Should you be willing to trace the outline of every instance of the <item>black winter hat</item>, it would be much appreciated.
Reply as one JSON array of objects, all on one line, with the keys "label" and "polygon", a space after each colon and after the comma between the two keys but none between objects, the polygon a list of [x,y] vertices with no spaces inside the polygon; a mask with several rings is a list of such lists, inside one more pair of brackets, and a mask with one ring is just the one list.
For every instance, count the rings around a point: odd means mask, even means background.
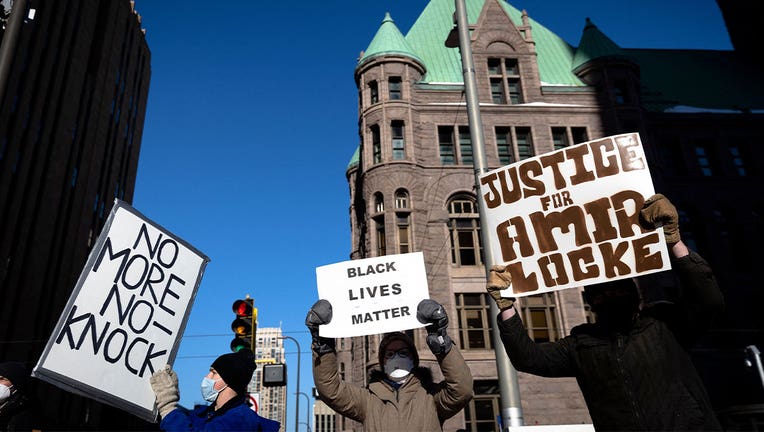
[{"label": "black winter hat", "polygon": [[211,365],[217,372],[227,385],[235,391],[238,395],[242,395],[246,394],[248,385],[256,368],[252,352],[247,350],[243,350],[236,353],[230,353],[219,356]]},{"label": "black winter hat", "polygon": [[412,353],[412,357],[414,367],[418,367],[419,363],[419,356],[415,345],[412,339],[406,334],[402,332],[392,332],[386,334],[381,341],[378,352],[378,359],[380,368],[384,368],[384,359],[386,348],[390,343],[396,340],[400,340],[406,344]]},{"label": "black winter hat", "polygon": [[2,376],[9,380],[17,390],[24,390],[29,379],[30,373],[26,366],[20,362],[4,362],[0,364],[0,376]]}]

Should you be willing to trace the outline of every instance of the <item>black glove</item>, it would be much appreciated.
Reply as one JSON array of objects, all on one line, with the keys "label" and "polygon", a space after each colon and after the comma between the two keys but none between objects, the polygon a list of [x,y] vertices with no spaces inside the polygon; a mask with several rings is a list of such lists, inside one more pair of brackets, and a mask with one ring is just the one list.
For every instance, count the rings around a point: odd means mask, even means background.
[{"label": "black glove", "polygon": [[319,325],[328,324],[332,318],[332,307],[329,301],[322,299],[316,302],[311,308],[308,313],[305,320],[305,324],[310,331],[312,338],[312,349],[320,355],[335,351],[335,340],[332,338],[327,338],[319,336]]},{"label": "black glove", "polygon": [[429,347],[433,354],[440,356],[447,354],[450,350],[453,343],[451,339],[447,334],[448,321],[448,317],[443,307],[435,301],[429,299],[425,299],[420,302],[417,309],[417,320],[423,324],[427,324],[426,329],[428,334],[426,340]]}]

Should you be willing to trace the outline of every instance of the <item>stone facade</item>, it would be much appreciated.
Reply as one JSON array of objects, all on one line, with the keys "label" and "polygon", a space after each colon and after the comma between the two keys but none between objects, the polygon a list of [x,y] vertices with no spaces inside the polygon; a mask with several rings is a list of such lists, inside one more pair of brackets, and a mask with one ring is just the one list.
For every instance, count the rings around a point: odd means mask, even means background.
[{"label": "stone facade", "polygon": [[[445,430],[483,430],[480,415],[489,422],[499,414],[495,353],[484,334],[487,310],[485,293],[485,269],[480,259],[461,254],[461,236],[477,233],[460,225],[477,219],[477,210],[455,214],[454,200],[476,200],[472,155],[463,83],[427,81],[427,65],[404,45],[388,54],[363,55],[354,73],[359,93],[359,152],[347,169],[351,203],[352,259],[416,251],[424,253],[431,298],[443,304],[450,318],[450,334],[461,348],[475,378],[476,397],[465,411],[445,424]],[[524,12],[520,25],[510,19],[501,1],[486,0],[471,29],[472,46],[485,145],[486,162],[490,169],[563,146],[625,132],[640,132],[657,190],[672,198],[678,206],[694,210],[695,223],[684,228],[693,247],[705,246],[701,252],[711,260],[723,284],[730,287],[749,280],[751,274],[730,271],[737,265],[726,255],[714,247],[725,241],[701,222],[713,219],[713,206],[696,193],[699,180],[706,189],[744,202],[743,194],[751,193],[759,178],[761,132],[755,125],[763,116],[743,110],[722,114],[708,109],[700,113],[651,109],[656,95],[645,91],[639,64],[630,56],[646,56],[639,50],[584,61],[573,70],[581,85],[558,85],[542,82],[533,28]],[[519,373],[518,378],[525,425],[590,423],[589,414],[574,378],[547,379]],[[523,299],[518,302],[526,313],[533,306],[547,317],[542,333],[528,332],[542,341],[547,330],[552,340],[567,335],[572,327],[586,321],[588,314],[579,289],[569,289],[538,299]],[[376,356],[379,336],[343,339],[339,351],[342,373],[347,380],[364,386],[370,370],[378,367]],[[708,143],[720,155],[731,142],[744,146],[747,172],[738,171],[739,178],[731,180],[710,176],[697,154],[699,142]],[[741,224],[761,236],[761,194],[734,215]],[[413,332],[423,362],[439,376],[439,370],[424,341],[424,331]],[[715,335],[728,334],[724,347],[745,345],[755,338],[720,328]],[[711,162],[728,177],[741,162],[731,161],[728,153]],[[724,319],[748,329],[762,328],[750,319],[733,314]],[[712,396],[720,408],[735,404],[709,383]],[[338,417],[338,430],[359,430],[361,425]],[[753,243],[737,243],[736,257],[743,251],[754,253]],[[747,288],[738,294],[730,290],[724,294],[736,304]],[[477,301],[485,307],[477,312],[466,303]],[[474,237],[473,252],[475,256],[481,253]],[[686,170],[680,177],[675,174],[680,165]],[[679,73],[666,66],[665,74]],[[482,319],[483,327],[470,319]],[[741,379],[734,371],[730,379]]]}]

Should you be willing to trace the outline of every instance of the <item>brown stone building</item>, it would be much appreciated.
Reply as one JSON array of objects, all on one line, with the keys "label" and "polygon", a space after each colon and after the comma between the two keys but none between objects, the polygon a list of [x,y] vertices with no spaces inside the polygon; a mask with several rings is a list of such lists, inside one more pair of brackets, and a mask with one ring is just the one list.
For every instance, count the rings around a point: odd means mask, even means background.
[{"label": "brown stone building", "polygon": [[[761,83],[762,72],[750,58],[737,51],[622,49],[587,19],[578,47],[571,46],[545,27],[503,0],[466,0],[488,166],[494,168],[575,143],[624,132],[639,132],[645,145],[656,189],[670,197],[681,211],[683,239],[714,265],[729,308],[709,337],[693,352],[723,422],[729,427],[746,423],[761,426],[764,398],[753,369],[745,367],[745,346],[762,343],[762,323],[758,307],[764,299],[753,274],[762,241],[761,147],[764,137],[764,90]],[[354,73],[358,89],[360,144],[347,169],[351,203],[352,259],[418,251],[424,252],[431,297],[446,306],[451,322],[450,333],[465,355],[475,379],[475,397],[463,413],[446,423],[446,430],[495,430],[500,408],[494,352],[491,336],[474,180],[473,159],[459,50],[443,44],[454,25],[454,0],[431,0],[405,37],[388,14],[359,60]],[[573,378],[547,379],[520,373],[518,377],[525,424],[561,424],[590,422],[587,409]],[[523,298],[520,312],[535,341],[555,340],[568,334],[572,327],[588,320],[580,288]],[[340,340],[340,373],[348,380],[362,384],[376,364],[378,336]],[[415,333],[424,364],[435,365],[420,330]],[[357,429],[358,424],[337,418],[338,430]]]},{"label": "brown stone building", "polygon": [[[115,198],[132,202],[151,72],[150,55],[140,17],[129,0],[69,0],[53,1],[31,0],[10,2],[5,0],[1,50],[11,53],[0,64],[6,81],[0,100],[0,299],[0,360],[19,360],[33,366],[37,361],[67,301],[89,253],[109,213]],[[43,403],[41,415],[49,417],[50,427],[59,430],[147,429],[153,427],[124,412],[66,392],[35,379],[38,395]],[[15,17],[21,20],[14,31],[11,22]]]}]

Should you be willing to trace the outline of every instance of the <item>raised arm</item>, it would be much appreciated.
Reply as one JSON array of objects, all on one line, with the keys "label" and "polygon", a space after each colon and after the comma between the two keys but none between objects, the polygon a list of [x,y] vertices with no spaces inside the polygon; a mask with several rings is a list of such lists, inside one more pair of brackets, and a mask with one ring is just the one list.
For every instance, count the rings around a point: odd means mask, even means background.
[{"label": "raised arm", "polygon": [[312,363],[314,382],[318,393],[323,401],[335,411],[358,422],[363,422],[365,418],[368,399],[368,390],[342,381],[339,375],[334,339],[319,336],[319,325],[328,324],[332,317],[332,306],[327,300],[319,300],[311,308],[306,317],[305,323],[312,335]]},{"label": "raised arm", "polygon": [[443,306],[429,298],[419,303],[417,310],[417,319],[424,324],[428,324],[426,328],[427,332],[427,344],[431,351],[435,355],[445,379],[440,385],[434,396],[439,418],[443,421],[453,416],[466,406],[473,396],[473,381],[471,372],[463,357],[447,333],[448,318]]},{"label": "raised arm", "polygon": [[493,266],[490,271],[486,287],[488,292],[497,304],[500,311],[497,319],[501,339],[508,356],[513,365],[517,370],[547,377],[575,376],[575,365],[570,354],[572,349],[572,338],[565,338],[557,342],[535,343],[529,336],[514,306],[514,298],[501,297],[501,291],[507,289],[511,283],[511,277],[507,268],[502,266]]}]

